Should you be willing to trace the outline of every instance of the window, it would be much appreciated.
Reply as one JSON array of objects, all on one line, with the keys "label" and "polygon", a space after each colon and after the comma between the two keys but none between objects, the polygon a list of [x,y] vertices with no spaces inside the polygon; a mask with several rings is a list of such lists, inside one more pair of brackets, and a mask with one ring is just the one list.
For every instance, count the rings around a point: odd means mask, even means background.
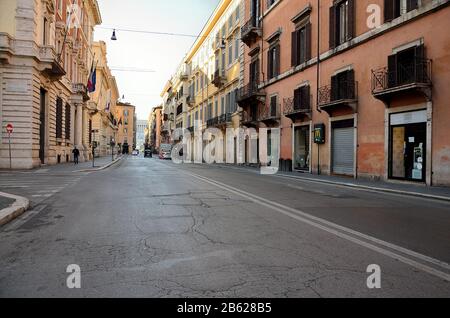
[{"label": "window", "polygon": [[299,88],[294,91],[294,110],[306,110],[310,109],[310,87],[311,86],[307,85]]},{"label": "window", "polygon": [[249,79],[250,77],[250,83],[259,83],[259,67],[260,63],[259,59],[255,59],[257,60],[253,60],[250,65],[250,74]]},{"label": "window", "polygon": [[220,114],[226,113],[225,112],[225,96],[222,96],[221,99],[221,109]]},{"label": "window", "polygon": [[215,111],[214,113],[217,118],[219,111],[219,107],[218,103],[219,105],[218,97],[216,97],[215,100]]},{"label": "window", "polygon": [[276,44],[271,46],[268,52],[268,78],[271,79],[278,76],[280,72],[280,47],[279,43]]},{"label": "window", "polygon": [[65,136],[66,140],[70,140],[71,136],[71,106],[68,104],[66,104],[65,109]]},{"label": "window", "polygon": [[304,25],[300,27],[292,33],[292,66],[294,67],[304,63],[311,59],[311,25],[309,22]]},{"label": "window", "polygon": [[277,116],[277,112],[278,96],[276,95],[272,96],[271,95],[270,102],[270,111],[269,115],[272,117],[276,117]]},{"label": "window", "polygon": [[346,0],[344,1],[340,1],[338,2],[330,8],[330,24],[329,22],[330,29],[329,40],[330,48],[334,48],[339,45],[353,38],[354,37],[355,21],[355,0]]},{"label": "window", "polygon": [[93,128],[92,124],[92,120],[90,118],[88,122],[89,135],[88,140],[89,144],[92,144],[92,128]]},{"label": "window", "polygon": [[355,99],[355,85],[354,70],[349,70],[347,71],[341,72],[331,77],[331,101],[341,100],[348,99]]},{"label": "window", "polygon": [[384,3],[384,8],[385,22],[389,22],[398,17],[409,12],[418,8],[419,6],[419,1],[417,0],[385,0]]},{"label": "window", "polygon": [[239,5],[236,9],[235,16],[235,21],[238,21],[240,18],[240,8]]},{"label": "window", "polygon": [[48,22],[47,18],[44,18],[43,25],[43,36],[42,43],[44,46],[47,45],[48,41],[47,39],[48,33]]},{"label": "window", "polygon": [[230,66],[233,62],[233,42],[231,41],[229,42],[228,53],[228,65]]},{"label": "window", "polygon": [[231,112],[231,93],[227,93],[229,94],[226,94],[226,104],[225,108],[226,110],[225,112],[226,114]]},{"label": "window", "polygon": [[63,128],[62,130],[63,114],[63,103],[62,99],[58,97],[56,101],[56,138],[62,139]]},{"label": "window", "polygon": [[237,38],[235,40],[235,60],[238,60],[239,58],[239,52],[240,40],[241,39]]}]

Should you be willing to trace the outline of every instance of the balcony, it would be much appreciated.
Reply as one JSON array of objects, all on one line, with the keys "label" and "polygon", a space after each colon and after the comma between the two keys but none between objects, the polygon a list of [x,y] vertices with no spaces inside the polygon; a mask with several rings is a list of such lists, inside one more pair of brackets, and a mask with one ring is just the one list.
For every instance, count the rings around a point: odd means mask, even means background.
[{"label": "balcony", "polygon": [[220,38],[216,38],[214,42],[213,43],[213,50],[216,51],[220,50],[221,49],[225,49],[226,47],[225,40]]},{"label": "balcony", "polygon": [[250,108],[252,109],[245,111],[245,109],[242,113],[242,117],[241,122],[243,126],[248,127],[258,127],[259,121],[259,112],[257,107],[256,105],[252,107]]},{"label": "balcony", "polygon": [[217,88],[219,88],[224,84],[225,84],[227,80],[226,78],[225,71],[219,69],[215,71],[212,82]]},{"label": "balcony", "polygon": [[218,128],[223,127],[232,122],[232,114],[230,113],[226,113],[228,114],[223,114],[214,118],[208,120],[207,122],[207,126],[208,128],[212,127],[216,127]]},{"label": "balcony", "polygon": [[399,62],[396,69],[391,70],[387,67],[379,68],[381,69],[372,70],[372,93],[374,97],[382,101],[389,106],[391,100],[394,97],[410,94],[419,94],[423,96],[430,102],[432,98],[432,61],[428,59],[419,58],[415,58],[408,62]]},{"label": "balcony", "polygon": [[73,88],[72,88],[74,96],[75,95],[77,95],[82,97],[83,102],[86,102],[90,100],[90,99],[86,85],[82,83],[75,83],[77,84],[73,84]]},{"label": "balcony", "polygon": [[39,50],[39,54],[40,60],[44,66],[43,72],[49,76],[53,80],[58,80],[62,78],[66,73],[62,65],[59,63],[57,54],[52,46],[42,46]]},{"label": "balcony", "polygon": [[357,112],[358,92],[358,83],[355,81],[346,80],[342,80],[334,84],[329,85],[321,87],[319,89],[318,103],[320,108],[328,113],[332,118],[333,114],[333,111],[339,108],[350,108],[353,112]]},{"label": "balcony", "polygon": [[276,123],[281,120],[280,109],[280,104],[276,103],[278,104],[267,105],[261,110],[259,119],[260,121],[265,123],[266,124],[272,124]]},{"label": "balcony", "polygon": [[10,63],[10,60],[13,54],[12,41],[11,37],[8,34],[4,33],[0,33],[0,62],[5,63]]},{"label": "balcony", "polygon": [[186,98],[186,103],[190,106],[194,106],[195,102],[195,98],[193,96],[189,95]]},{"label": "balcony", "polygon": [[311,118],[312,114],[311,104],[310,99],[310,97],[303,100],[303,101],[299,98],[291,97],[289,98],[285,98],[283,101],[284,111],[284,115],[294,121],[297,119],[301,119],[301,118],[306,116],[310,118]]},{"label": "balcony", "polygon": [[248,46],[249,46],[254,42],[260,37],[262,36],[262,32],[261,28],[259,24],[259,19],[256,17],[251,17],[241,28],[241,38],[244,43]]},{"label": "balcony", "polygon": [[265,103],[265,95],[266,95],[264,91],[259,89],[259,83],[257,82],[250,82],[250,83],[243,87],[239,90],[238,100],[237,101],[240,106],[243,107],[247,106],[249,104],[254,104],[259,102],[264,103]]}]

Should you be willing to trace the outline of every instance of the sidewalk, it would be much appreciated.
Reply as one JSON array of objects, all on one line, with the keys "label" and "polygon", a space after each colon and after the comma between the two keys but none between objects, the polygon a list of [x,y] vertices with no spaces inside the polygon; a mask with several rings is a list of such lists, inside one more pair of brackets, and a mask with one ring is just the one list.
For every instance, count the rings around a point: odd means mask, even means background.
[{"label": "sidewalk", "polygon": [[115,156],[113,162],[111,156],[104,156],[106,157],[95,158],[95,166],[93,166],[93,161],[81,162],[77,165],[73,163],[67,163],[49,166],[44,166],[40,168],[32,171],[35,173],[66,173],[85,172],[98,171],[106,168],[117,162],[123,158],[123,156]]},{"label": "sidewalk", "polygon": [[[417,184],[398,181],[377,181],[362,179],[356,179],[348,177],[336,176],[318,175],[293,171],[295,172],[278,172],[276,176],[285,178],[289,178],[311,182],[317,182],[331,185],[344,186],[358,189],[362,189],[376,191],[421,197],[426,198],[442,200],[450,202],[450,188],[446,187],[429,187],[423,184]],[[254,171],[258,171],[258,168],[249,166],[235,166],[223,165],[221,164],[216,166],[225,167],[233,167],[242,169],[246,169]]]},{"label": "sidewalk", "polygon": [[18,196],[6,193],[0,192],[0,226],[1,226],[9,222],[19,216],[23,213],[29,208],[30,204],[29,200],[23,197]]},{"label": "sidewalk", "polygon": [[450,188],[444,187],[429,187],[423,184],[416,184],[398,181],[375,181],[363,179],[356,179],[338,176],[318,175],[309,174],[298,172],[280,172],[276,175],[290,178],[299,179],[307,181],[324,183],[334,185],[338,185],[362,189],[373,190],[385,192],[402,194],[442,200],[450,201]]}]

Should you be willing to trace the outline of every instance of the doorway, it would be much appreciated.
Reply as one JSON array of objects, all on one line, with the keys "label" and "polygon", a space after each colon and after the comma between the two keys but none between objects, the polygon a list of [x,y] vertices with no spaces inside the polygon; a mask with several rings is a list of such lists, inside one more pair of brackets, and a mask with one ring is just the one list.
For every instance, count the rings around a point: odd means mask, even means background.
[{"label": "doorway", "polygon": [[41,163],[41,164],[45,164],[45,137],[46,129],[46,102],[47,92],[42,87],[40,90],[40,113],[39,144],[40,148],[39,149],[39,156]]},{"label": "doorway", "polygon": [[389,178],[396,179],[419,182],[426,182],[426,169],[427,159],[426,161],[427,136],[426,111],[421,112],[395,114],[391,116],[390,135],[389,144],[390,142],[389,161]]},{"label": "doorway", "polygon": [[310,171],[310,148],[311,144],[310,137],[310,126],[309,125],[305,126],[294,127],[294,170],[303,171]]}]

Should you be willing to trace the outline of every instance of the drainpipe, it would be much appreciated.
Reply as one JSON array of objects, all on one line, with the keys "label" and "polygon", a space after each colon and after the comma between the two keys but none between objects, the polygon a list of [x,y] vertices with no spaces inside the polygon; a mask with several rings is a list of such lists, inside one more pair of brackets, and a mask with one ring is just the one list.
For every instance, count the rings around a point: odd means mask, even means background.
[{"label": "drainpipe", "polygon": [[[319,96],[320,74],[320,23],[320,0],[317,0],[317,65],[316,70],[317,68],[316,81],[316,109],[319,113],[323,113],[322,112],[319,106]],[[317,160],[317,167],[318,175],[321,175],[320,162],[320,144],[317,144],[318,155]]]}]

